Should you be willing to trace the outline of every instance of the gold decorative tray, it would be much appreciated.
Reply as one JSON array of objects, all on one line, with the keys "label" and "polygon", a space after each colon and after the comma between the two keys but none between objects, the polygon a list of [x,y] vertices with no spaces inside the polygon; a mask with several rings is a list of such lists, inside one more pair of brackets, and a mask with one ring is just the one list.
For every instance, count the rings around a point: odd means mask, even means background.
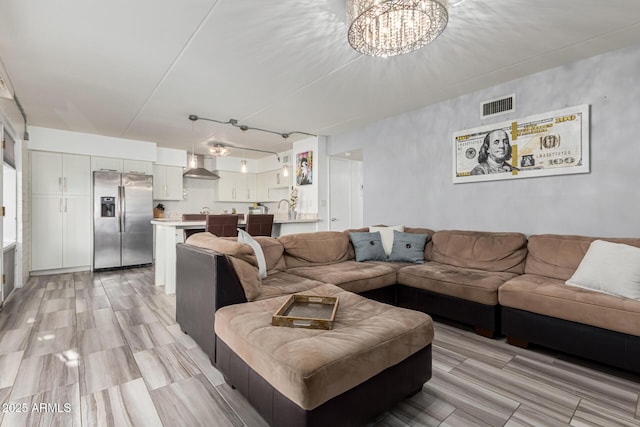
[{"label": "gold decorative tray", "polygon": [[297,328],[320,329],[324,329],[328,330],[332,329],[339,301],[338,297],[328,297],[308,295],[291,295],[273,316],[272,321],[272,326],[284,326]]}]

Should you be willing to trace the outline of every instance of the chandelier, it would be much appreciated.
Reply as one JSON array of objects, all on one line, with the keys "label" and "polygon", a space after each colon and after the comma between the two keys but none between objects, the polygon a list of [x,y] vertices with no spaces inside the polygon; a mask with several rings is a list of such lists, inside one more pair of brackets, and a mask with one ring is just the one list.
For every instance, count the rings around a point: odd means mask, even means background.
[{"label": "chandelier", "polygon": [[223,157],[228,156],[231,152],[231,150],[226,146],[222,144],[217,143],[215,144],[209,148],[209,152],[214,156],[219,157]]},{"label": "chandelier", "polygon": [[349,25],[348,40],[351,46],[357,51],[367,55],[385,57],[403,54],[416,50],[428,44],[441,34],[448,22],[448,0],[347,0],[347,16]]}]

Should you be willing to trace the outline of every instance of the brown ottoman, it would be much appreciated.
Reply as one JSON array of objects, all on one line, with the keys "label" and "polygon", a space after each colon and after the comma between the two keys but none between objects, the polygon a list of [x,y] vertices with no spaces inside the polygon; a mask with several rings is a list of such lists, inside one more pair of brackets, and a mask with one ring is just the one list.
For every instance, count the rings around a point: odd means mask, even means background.
[{"label": "brown ottoman", "polygon": [[223,374],[228,383],[238,389],[270,424],[279,426],[362,425],[400,400],[418,392],[431,375],[431,344],[433,337],[433,326],[431,318],[425,314],[380,303],[343,290],[337,286],[325,284],[303,293],[309,295],[338,296],[340,301],[333,330],[320,330],[271,326],[271,317],[289,296],[222,307],[215,314],[216,352],[216,366]]}]

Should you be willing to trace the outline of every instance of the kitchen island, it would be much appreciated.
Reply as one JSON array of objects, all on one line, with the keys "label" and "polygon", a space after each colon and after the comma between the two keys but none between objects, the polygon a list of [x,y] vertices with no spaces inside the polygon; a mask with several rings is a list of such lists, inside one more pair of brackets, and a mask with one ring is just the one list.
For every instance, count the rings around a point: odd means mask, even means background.
[{"label": "kitchen island", "polygon": [[[205,221],[183,221],[180,219],[162,219],[158,218],[152,220],[151,223],[154,227],[155,279],[156,286],[165,286],[165,294],[171,294],[175,293],[176,281],[176,243],[183,242],[183,229],[198,229],[204,231],[206,223]],[[305,218],[292,220],[286,219],[280,219],[276,217],[273,228],[273,236],[276,237],[281,235],[317,231],[317,223],[320,221],[316,218],[309,219]],[[244,226],[244,222],[239,222],[240,229]]]}]

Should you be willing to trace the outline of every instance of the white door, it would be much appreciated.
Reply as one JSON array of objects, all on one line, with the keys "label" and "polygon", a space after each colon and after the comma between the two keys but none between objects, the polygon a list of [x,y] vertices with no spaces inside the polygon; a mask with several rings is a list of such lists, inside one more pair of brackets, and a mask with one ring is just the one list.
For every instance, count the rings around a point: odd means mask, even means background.
[{"label": "white door", "polygon": [[329,158],[329,201],[330,199],[329,213],[330,221],[329,226],[329,230],[334,231],[342,231],[351,228],[351,199],[350,195],[351,183],[351,168],[349,160]]}]

